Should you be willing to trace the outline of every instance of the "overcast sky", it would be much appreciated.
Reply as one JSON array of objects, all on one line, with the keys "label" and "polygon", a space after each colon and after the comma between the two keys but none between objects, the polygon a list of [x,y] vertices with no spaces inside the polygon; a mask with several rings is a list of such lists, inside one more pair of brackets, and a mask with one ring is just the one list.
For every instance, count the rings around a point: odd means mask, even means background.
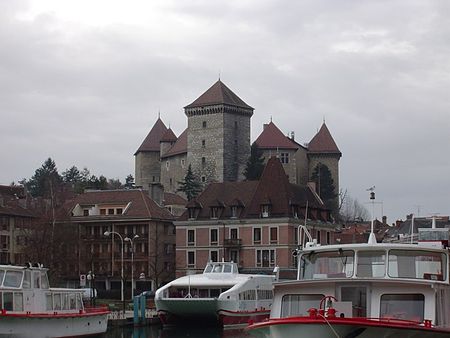
[{"label": "overcast sky", "polygon": [[[128,173],[134,175],[134,153],[160,114],[166,125],[170,125],[178,136],[188,125],[182,108],[193,101],[219,78],[248,104],[256,109],[252,118],[252,142],[270,119],[286,134],[293,130],[299,143],[309,142],[324,119],[343,155],[340,162],[340,186],[362,203],[368,202],[367,188],[376,185],[377,201],[381,203],[389,223],[410,213],[450,215],[450,0],[329,1],[212,0],[111,1],[69,0],[0,1],[0,185],[31,177],[49,156],[54,159],[60,172],[74,165],[81,169],[87,166],[93,175],[119,178],[123,182]],[[375,214],[381,216],[381,204],[376,205]]]}]

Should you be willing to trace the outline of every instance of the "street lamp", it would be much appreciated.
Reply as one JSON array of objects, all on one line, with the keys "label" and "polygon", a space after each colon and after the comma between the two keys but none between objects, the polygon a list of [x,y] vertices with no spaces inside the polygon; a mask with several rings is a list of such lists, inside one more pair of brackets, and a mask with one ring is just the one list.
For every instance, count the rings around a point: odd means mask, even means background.
[{"label": "street lamp", "polygon": [[120,237],[121,243],[121,301],[124,302],[124,281],[123,266],[124,242],[123,238],[119,233],[112,231],[105,231],[104,234],[106,236],[110,236],[111,234],[115,234]]},{"label": "street lamp", "polygon": [[131,300],[135,299],[134,298],[134,286],[133,288],[134,280],[134,249],[133,240],[139,238],[139,235],[134,235],[133,238],[126,237],[124,240],[124,241],[128,241],[130,242],[131,250]]},{"label": "street lamp", "polygon": [[95,289],[95,284],[94,282],[95,278],[95,274],[90,271],[89,271],[86,277],[89,282],[90,290],[90,298],[91,306],[94,307],[95,307],[95,296],[96,298]]}]

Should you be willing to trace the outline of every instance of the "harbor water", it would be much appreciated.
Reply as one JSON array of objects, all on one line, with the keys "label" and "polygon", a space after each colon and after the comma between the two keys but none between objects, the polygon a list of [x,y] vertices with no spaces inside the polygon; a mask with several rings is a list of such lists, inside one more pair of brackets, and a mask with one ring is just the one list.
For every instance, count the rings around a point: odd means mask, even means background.
[{"label": "harbor water", "polygon": [[151,325],[153,326],[135,327],[130,326],[126,327],[110,327],[107,332],[99,337],[106,338],[184,338],[238,338],[251,337],[250,335],[241,329],[231,330],[225,330],[215,327],[190,327],[180,326],[169,328],[163,328],[158,325]]}]

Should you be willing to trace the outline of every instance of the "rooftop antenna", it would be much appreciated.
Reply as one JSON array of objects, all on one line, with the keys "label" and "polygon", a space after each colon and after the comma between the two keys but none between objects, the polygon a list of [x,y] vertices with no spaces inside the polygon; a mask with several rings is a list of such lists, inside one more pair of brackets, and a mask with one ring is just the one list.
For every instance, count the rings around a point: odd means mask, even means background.
[{"label": "rooftop antenna", "polygon": [[160,108],[158,108],[158,119],[160,119]]},{"label": "rooftop antenna", "polygon": [[377,242],[376,237],[374,233],[374,214],[375,196],[375,186],[369,187],[371,188],[366,189],[366,191],[370,191],[370,198],[372,206],[372,215],[371,226],[371,230],[368,241],[368,244],[376,244]]},{"label": "rooftop antenna", "polygon": [[410,232],[411,230],[410,235],[410,244],[413,244],[414,230],[414,213],[412,213],[411,216],[411,227]]},{"label": "rooftop antenna", "polygon": [[220,82],[221,78],[221,71],[219,68],[219,74],[218,79]]}]

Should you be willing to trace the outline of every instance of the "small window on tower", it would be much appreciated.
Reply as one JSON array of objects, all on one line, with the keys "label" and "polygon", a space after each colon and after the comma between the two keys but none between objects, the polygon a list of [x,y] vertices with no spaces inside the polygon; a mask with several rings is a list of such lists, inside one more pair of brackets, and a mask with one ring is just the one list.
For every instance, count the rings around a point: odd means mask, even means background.
[{"label": "small window on tower", "polygon": [[203,121],[202,126],[204,128],[206,128],[207,124],[206,121]]},{"label": "small window on tower", "polygon": [[206,158],[204,157],[202,157],[202,165],[204,166],[206,163]]},{"label": "small window on tower", "polygon": [[234,121],[234,126],[236,130],[238,127],[238,122],[236,121]]},{"label": "small window on tower", "polygon": [[203,176],[202,175],[201,180],[203,183],[206,182],[206,178],[207,177]]},{"label": "small window on tower", "polygon": [[280,157],[281,163],[288,164],[289,162],[289,153],[281,153],[281,156]]},{"label": "small window on tower", "polygon": [[205,140],[202,140],[202,147],[205,148],[206,142]]}]

